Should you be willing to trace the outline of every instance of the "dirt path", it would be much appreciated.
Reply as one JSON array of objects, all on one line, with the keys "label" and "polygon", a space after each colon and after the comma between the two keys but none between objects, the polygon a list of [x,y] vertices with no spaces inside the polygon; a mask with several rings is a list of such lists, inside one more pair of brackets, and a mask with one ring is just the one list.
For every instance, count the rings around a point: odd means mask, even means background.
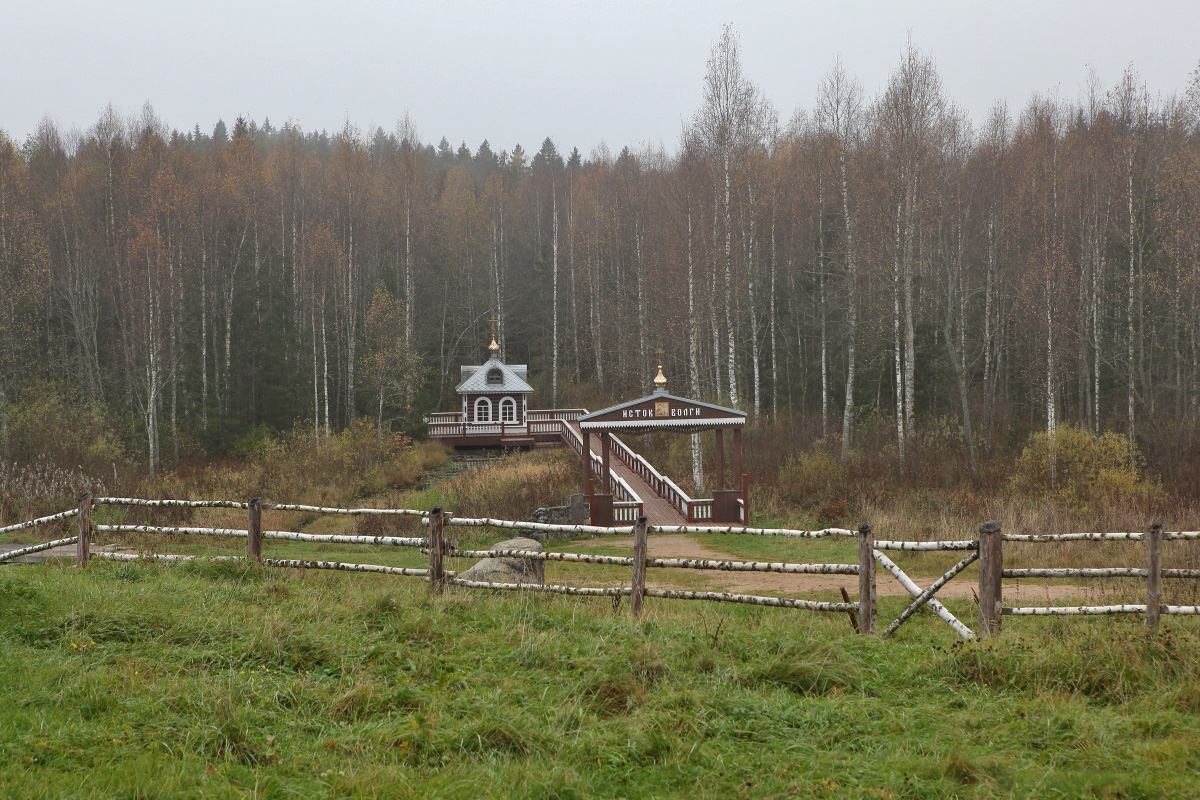
[{"label": "dirt path", "polygon": [[[857,577],[850,575],[820,575],[702,570],[671,570],[649,570],[648,585],[658,588],[693,588],[669,579],[671,573],[682,573],[701,577],[711,589],[741,593],[781,592],[786,593],[835,592],[843,586],[852,597],[857,597]],[[1029,582],[1005,581],[1004,596],[1006,604],[1020,605],[1049,604],[1072,597],[1097,596],[1097,588],[1064,584],[1042,584]],[[687,558],[721,560],[746,560],[712,548],[684,534],[664,534],[648,537],[648,556],[655,558]],[[975,578],[957,578],[938,591],[938,597],[970,598],[976,587]],[[877,595],[882,596],[909,596],[908,592],[889,574],[881,568],[877,570]],[[633,537],[606,537],[597,543],[632,549]],[[917,574],[909,575],[918,586],[925,588],[940,576]]]}]

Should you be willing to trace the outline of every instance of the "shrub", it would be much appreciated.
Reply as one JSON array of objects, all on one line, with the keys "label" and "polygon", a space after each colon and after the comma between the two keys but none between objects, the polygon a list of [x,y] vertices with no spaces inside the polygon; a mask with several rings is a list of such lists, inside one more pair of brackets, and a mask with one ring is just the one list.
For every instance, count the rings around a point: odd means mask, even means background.
[{"label": "shrub", "polygon": [[800,452],[788,460],[780,470],[780,486],[784,496],[803,506],[811,507],[823,504],[832,499],[836,499],[845,490],[845,482],[843,470],[834,455],[819,446],[809,450]]},{"label": "shrub", "polygon": [[73,395],[52,384],[25,389],[9,409],[12,444],[12,460],[22,464],[40,463],[66,469],[75,469],[87,475],[110,475],[115,472],[123,473],[132,466],[124,444],[114,432],[124,428],[121,424],[107,417],[102,409],[89,406]]},{"label": "shrub", "polygon": [[1065,425],[1057,428],[1053,441],[1045,431],[1034,434],[1016,461],[1010,485],[1014,491],[1031,498],[1048,497],[1074,509],[1080,510],[1097,501],[1122,502],[1135,501],[1152,502],[1162,498],[1163,490],[1158,481],[1142,476],[1145,461],[1134,444],[1126,437],[1114,431],[1098,435],[1074,426]]}]

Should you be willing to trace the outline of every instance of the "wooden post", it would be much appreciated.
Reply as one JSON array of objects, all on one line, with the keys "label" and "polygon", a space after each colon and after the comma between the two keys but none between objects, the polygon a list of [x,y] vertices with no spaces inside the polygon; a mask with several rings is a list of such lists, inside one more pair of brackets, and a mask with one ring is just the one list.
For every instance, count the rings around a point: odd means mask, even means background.
[{"label": "wooden post", "polygon": [[248,528],[247,547],[248,557],[261,563],[262,557],[262,500],[260,496],[250,500],[248,504]]},{"label": "wooden post", "polygon": [[602,467],[601,484],[602,494],[608,494],[612,492],[611,483],[610,460],[610,444],[611,436],[608,431],[603,431],[600,435],[601,440],[602,458]]},{"label": "wooden post", "polygon": [[859,611],[858,634],[874,636],[876,631],[876,582],[873,528],[871,524],[865,523],[860,526],[858,538],[859,546]]},{"label": "wooden post", "polygon": [[429,514],[428,532],[429,544],[429,575],[431,591],[438,592],[442,591],[445,583],[445,577],[443,567],[444,541],[444,519],[442,507],[435,507]]},{"label": "wooden post", "polygon": [[77,567],[82,569],[87,567],[90,557],[90,543],[92,528],[91,517],[92,495],[90,491],[83,493],[79,499],[77,521],[78,540],[77,545]]},{"label": "wooden post", "polygon": [[1148,628],[1157,628],[1159,624],[1162,601],[1162,577],[1161,554],[1162,528],[1160,523],[1153,523],[1146,538],[1148,561],[1146,607],[1146,616],[1145,623]]},{"label": "wooden post", "polygon": [[750,509],[748,499],[748,475],[742,472],[741,477],[742,498],[745,517],[744,524],[749,527],[750,524]]},{"label": "wooden post", "polygon": [[742,432],[741,428],[734,428],[733,435],[733,481],[740,481],[743,469],[742,450]]},{"label": "wooden post", "polygon": [[582,455],[583,467],[583,493],[590,496],[591,491],[589,487],[592,481],[591,442],[591,434],[587,431],[582,431],[582,435],[583,451]]},{"label": "wooden post", "polygon": [[1001,522],[993,520],[985,523],[979,528],[979,632],[981,636],[1000,633],[1002,625],[1002,574],[1003,568]]},{"label": "wooden post", "polygon": [[645,584],[647,552],[648,518],[640,515],[636,523],[634,531],[634,548],[632,574],[632,590],[630,606],[632,615],[636,617],[640,615],[643,605],[646,588]]},{"label": "wooden post", "polygon": [[719,427],[715,429],[715,471],[716,471],[714,491],[720,491],[725,488],[724,477],[724,454],[723,431]]}]

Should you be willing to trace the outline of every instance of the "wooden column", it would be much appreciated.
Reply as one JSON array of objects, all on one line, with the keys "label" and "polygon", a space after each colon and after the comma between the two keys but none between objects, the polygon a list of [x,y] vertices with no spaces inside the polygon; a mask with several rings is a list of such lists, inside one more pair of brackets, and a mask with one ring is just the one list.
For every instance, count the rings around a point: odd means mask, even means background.
[{"label": "wooden column", "polygon": [[607,494],[612,493],[611,484],[610,459],[610,441],[611,437],[609,431],[604,431],[600,433],[601,443],[602,467],[601,484],[602,494]]},{"label": "wooden column", "polygon": [[745,525],[749,524],[748,506],[746,504],[746,482],[743,470],[743,457],[742,430],[739,426],[733,429],[733,465],[732,484],[739,492],[739,496],[742,501],[745,518],[741,522]]},{"label": "wooden column", "polygon": [[77,567],[82,569],[86,567],[90,558],[90,543],[92,528],[91,518],[92,498],[92,492],[86,492],[81,495],[78,505],[77,526],[78,539],[77,546]]},{"label": "wooden column", "polygon": [[429,571],[430,591],[439,592],[443,590],[445,583],[445,576],[443,566],[444,542],[444,516],[442,507],[436,507],[429,512],[428,530],[429,548]]},{"label": "wooden column", "polygon": [[248,557],[260,563],[262,558],[262,501],[259,496],[250,500],[248,504],[248,528],[247,547]]},{"label": "wooden column", "polygon": [[583,494],[590,495],[591,491],[590,487],[592,480],[591,441],[591,434],[587,431],[582,431],[583,452],[582,457],[583,464],[582,468],[583,484]]},{"label": "wooden column", "polygon": [[719,427],[715,429],[715,442],[716,446],[715,455],[715,484],[714,491],[719,491],[725,489],[724,460],[724,452],[723,431]]},{"label": "wooden column", "polygon": [[733,435],[733,483],[740,488],[743,469],[742,446],[742,432],[741,428],[734,428]]},{"label": "wooden column", "polygon": [[1002,577],[1003,565],[1001,523],[997,521],[988,521],[979,528],[979,634],[983,636],[1000,633],[1002,625]]},{"label": "wooden column", "polygon": [[634,548],[631,586],[632,590],[630,605],[632,615],[636,617],[640,615],[644,603],[647,551],[648,517],[640,516],[636,523],[634,531]]},{"label": "wooden column", "polygon": [[871,524],[865,523],[860,526],[858,533],[859,553],[859,591],[858,634],[874,636],[876,631],[876,582],[873,528]]},{"label": "wooden column", "polygon": [[1161,554],[1162,528],[1158,522],[1151,526],[1146,538],[1148,561],[1146,607],[1146,616],[1145,623],[1148,628],[1157,628],[1159,624],[1162,601],[1162,577]]}]

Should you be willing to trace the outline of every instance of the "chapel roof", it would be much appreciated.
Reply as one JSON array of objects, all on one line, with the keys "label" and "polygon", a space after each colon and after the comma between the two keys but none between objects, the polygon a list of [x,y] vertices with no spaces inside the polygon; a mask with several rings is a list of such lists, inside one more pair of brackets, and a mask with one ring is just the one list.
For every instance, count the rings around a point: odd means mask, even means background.
[{"label": "chapel roof", "polygon": [[[498,394],[531,393],[535,390],[526,381],[527,365],[506,365],[500,361],[497,354],[493,353],[487,362],[480,366],[462,366],[461,371],[462,380],[456,388],[457,394]],[[488,374],[498,369],[501,376],[501,383],[489,383]]]}]

